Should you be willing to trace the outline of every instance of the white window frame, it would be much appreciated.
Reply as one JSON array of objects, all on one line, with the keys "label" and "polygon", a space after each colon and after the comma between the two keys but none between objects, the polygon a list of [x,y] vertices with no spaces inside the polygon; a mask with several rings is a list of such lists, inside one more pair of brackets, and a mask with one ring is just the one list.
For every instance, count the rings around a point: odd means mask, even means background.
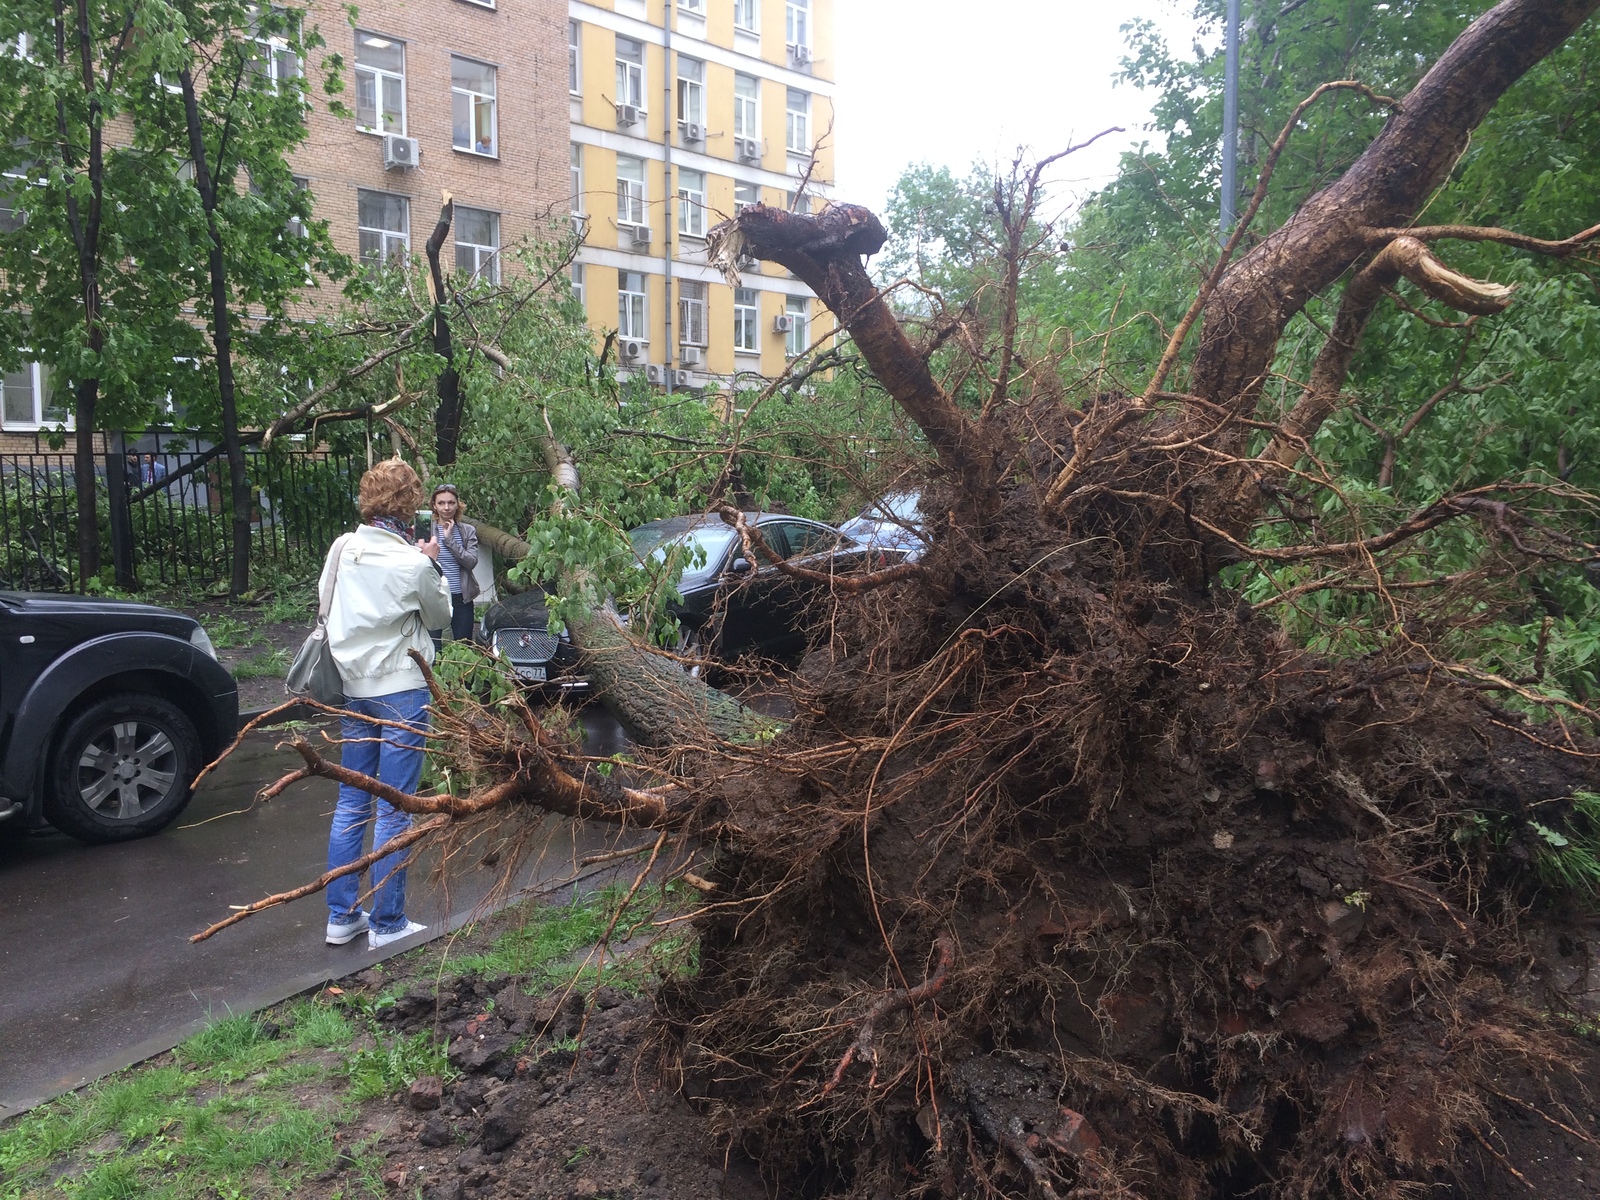
[{"label": "white window frame", "polygon": [[[678,59],[677,96],[678,122],[705,125],[705,62],[679,54]],[[684,73],[686,68],[698,71],[698,78]]]},{"label": "white window frame", "polygon": [[[785,119],[786,148],[790,154],[809,155],[811,151],[810,135],[811,93],[793,88],[786,88]],[[801,108],[794,107],[797,96],[804,103]]]},{"label": "white window frame", "polygon": [[[291,216],[286,224],[286,230],[292,236],[307,239],[310,235],[310,230],[300,216]],[[291,175],[292,184],[298,192],[308,192],[311,186],[309,177],[295,175]]]},{"label": "white window frame", "polygon": [[708,335],[709,286],[704,282],[684,279],[679,281],[678,325],[680,346],[705,348],[708,344]]},{"label": "white window frame", "polygon": [[804,354],[810,345],[809,330],[810,302],[807,297],[787,296],[785,302],[785,315],[790,318],[790,327],[785,336],[785,351],[787,357],[794,358]]},{"label": "white window frame", "polygon": [[[455,234],[455,243],[457,258],[457,270],[464,270],[461,261],[462,250],[467,250],[474,261],[469,273],[473,279],[495,284],[500,283],[500,214],[492,210],[486,210],[458,205],[452,227]],[[486,214],[490,219],[490,229],[493,244],[463,241],[460,236],[461,214],[470,212]]]},{"label": "white window frame", "polygon": [[40,183],[29,177],[28,172],[36,163],[29,161],[18,164],[12,168],[0,173],[0,212],[10,214],[16,223],[9,228],[0,223],[0,233],[11,233],[23,229],[27,223],[26,188]]},{"label": "white window frame", "polygon": [[678,6],[680,10],[694,15],[704,17],[705,13],[705,0],[678,0]]},{"label": "white window frame", "polygon": [[[260,6],[251,5],[251,31],[250,39],[258,48],[258,60],[266,65],[260,76],[269,83],[272,94],[278,94],[281,85],[284,81],[301,77],[304,73],[304,65],[298,53],[291,48],[287,38],[279,35],[261,36],[255,32]],[[302,19],[295,11],[279,5],[272,5],[270,10],[275,16],[280,15],[287,21]],[[285,56],[292,59],[292,68],[285,72],[283,60]],[[181,84],[175,89],[181,92]]]},{"label": "white window frame", "polygon": [[[358,188],[358,258],[363,266],[378,268],[384,267],[393,261],[395,244],[403,251],[401,258],[410,256],[409,197],[373,189]],[[360,197],[364,193],[400,201],[403,229],[396,231],[360,225]],[[374,233],[380,236],[379,257],[375,263],[363,257],[359,248],[359,238],[362,233]]]},{"label": "white window frame", "polygon": [[739,353],[759,353],[760,319],[760,294],[757,289],[737,287],[733,291],[734,319],[733,339],[735,351]]},{"label": "white window frame", "polygon": [[[619,225],[641,225],[646,223],[647,192],[645,160],[627,155],[617,155],[617,221]],[[636,165],[639,177],[635,179],[624,176],[624,163]]]},{"label": "white window frame", "polygon": [[678,169],[678,230],[681,235],[698,239],[705,237],[706,223],[706,177],[704,172],[682,167]]},{"label": "white window frame", "polygon": [[[451,54],[452,148],[458,152],[489,158],[498,158],[498,70],[496,65],[462,55]],[[490,83],[494,90],[486,94],[454,83],[455,65],[458,61],[487,69],[490,74]],[[457,96],[466,100],[468,107],[468,146],[461,146],[454,141],[454,112]],[[490,147],[488,151],[479,150],[474,135],[477,123],[477,107],[486,101],[489,109]]]},{"label": "white window frame", "polygon": [[582,36],[581,23],[575,20],[569,20],[569,94],[573,96],[582,96]]},{"label": "white window frame", "polygon": [[[29,385],[31,394],[33,419],[26,421],[16,421],[5,416],[3,398],[0,398],[0,428],[6,431],[35,432],[45,429],[58,428],[71,431],[75,429],[75,413],[70,405],[66,407],[63,419],[57,423],[46,420],[43,408],[44,389],[50,374],[50,368],[38,362],[24,363],[22,370],[30,375]],[[7,376],[13,372],[4,372]]]},{"label": "white window frame", "polygon": [[[618,34],[615,55],[617,78],[615,104],[620,105],[631,105],[643,114],[648,111],[647,101],[648,91],[645,67],[647,54],[644,43]],[[622,58],[622,45],[625,41],[639,48],[639,62]],[[629,99],[634,94],[638,99]]]},{"label": "white window frame", "polygon": [[[761,203],[761,184],[735,180],[734,185],[734,212],[736,216],[746,208]],[[750,198],[741,198],[741,189],[749,192]]]},{"label": "white window frame", "polygon": [[787,46],[809,48],[811,44],[810,15],[810,0],[786,0],[785,38]]},{"label": "white window frame", "polygon": [[[619,337],[633,340],[648,341],[648,280],[643,272],[618,270],[618,302],[619,306],[618,329]],[[634,279],[638,281],[639,289],[635,291],[625,286]]]},{"label": "white window frame", "polygon": [[[357,127],[358,131],[379,135],[394,134],[400,136],[406,136],[407,115],[406,74],[405,65],[406,43],[400,39],[358,28],[355,32],[357,61],[364,36],[389,41],[401,49],[401,70],[397,72],[355,62]],[[383,116],[383,83],[387,80],[397,80],[399,85],[399,128],[385,129],[381,127]],[[371,76],[375,102],[374,109],[380,123],[379,127],[360,125],[359,100],[361,77],[364,72]]]},{"label": "white window frame", "polygon": [[[761,139],[760,106],[761,82],[758,77],[736,72],[734,87],[734,136],[755,139]],[[740,90],[741,84],[754,84],[754,95],[743,95]]]},{"label": "white window frame", "polygon": [[579,304],[586,307],[585,278],[585,264],[574,262],[571,266],[570,278],[572,294]]},{"label": "white window frame", "polygon": [[464,2],[480,7],[492,10],[496,8],[496,4],[495,0],[464,0]]},{"label": "white window frame", "polygon": [[575,216],[583,216],[585,196],[583,182],[584,172],[583,147],[581,143],[573,142],[570,146],[571,190],[571,213]]},{"label": "white window frame", "polygon": [[760,0],[734,0],[734,25],[736,30],[754,34],[759,34]]}]

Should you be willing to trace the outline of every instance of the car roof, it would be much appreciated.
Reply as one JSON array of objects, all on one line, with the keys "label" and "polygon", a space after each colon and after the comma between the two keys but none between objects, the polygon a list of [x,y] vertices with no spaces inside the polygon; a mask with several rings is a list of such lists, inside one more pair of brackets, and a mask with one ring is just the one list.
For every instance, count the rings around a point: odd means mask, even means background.
[{"label": "car roof", "polygon": [[[659,533],[666,537],[691,531],[707,525],[723,525],[721,517],[715,513],[709,513],[658,519],[639,526],[629,532],[649,531]],[[811,524],[822,524],[806,518],[784,513],[744,510],[743,515],[747,524],[759,526],[777,520],[793,520]]]}]

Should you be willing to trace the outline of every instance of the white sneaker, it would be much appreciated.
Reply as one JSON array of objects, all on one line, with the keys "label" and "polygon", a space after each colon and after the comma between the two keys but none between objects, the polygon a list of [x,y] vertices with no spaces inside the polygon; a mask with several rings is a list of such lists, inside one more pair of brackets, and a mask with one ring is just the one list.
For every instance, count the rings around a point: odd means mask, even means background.
[{"label": "white sneaker", "polygon": [[369,950],[375,950],[396,942],[413,934],[426,930],[428,926],[410,920],[403,928],[382,934],[375,929],[367,928]]},{"label": "white sneaker", "polygon": [[347,944],[362,933],[369,930],[369,915],[364,911],[358,911],[352,920],[346,923],[336,923],[330,919],[326,927],[326,941],[328,945],[338,946]]}]

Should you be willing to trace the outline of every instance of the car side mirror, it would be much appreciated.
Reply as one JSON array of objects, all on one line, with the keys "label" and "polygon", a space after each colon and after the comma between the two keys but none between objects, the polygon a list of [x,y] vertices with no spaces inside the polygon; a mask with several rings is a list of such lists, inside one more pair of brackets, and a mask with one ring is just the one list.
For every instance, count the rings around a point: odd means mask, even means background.
[{"label": "car side mirror", "polygon": [[742,557],[738,557],[733,560],[729,569],[731,574],[743,574],[748,573],[751,569],[751,564],[749,560]]}]

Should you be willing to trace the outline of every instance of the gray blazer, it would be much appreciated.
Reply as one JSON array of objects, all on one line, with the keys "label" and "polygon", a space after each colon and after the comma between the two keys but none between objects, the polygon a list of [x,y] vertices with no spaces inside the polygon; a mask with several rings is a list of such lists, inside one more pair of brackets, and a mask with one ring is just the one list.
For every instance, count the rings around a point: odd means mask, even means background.
[{"label": "gray blazer", "polygon": [[470,603],[475,600],[479,591],[478,584],[473,573],[478,562],[479,548],[478,536],[474,525],[457,520],[448,535],[440,539],[441,550],[449,552],[460,567],[463,600]]}]

